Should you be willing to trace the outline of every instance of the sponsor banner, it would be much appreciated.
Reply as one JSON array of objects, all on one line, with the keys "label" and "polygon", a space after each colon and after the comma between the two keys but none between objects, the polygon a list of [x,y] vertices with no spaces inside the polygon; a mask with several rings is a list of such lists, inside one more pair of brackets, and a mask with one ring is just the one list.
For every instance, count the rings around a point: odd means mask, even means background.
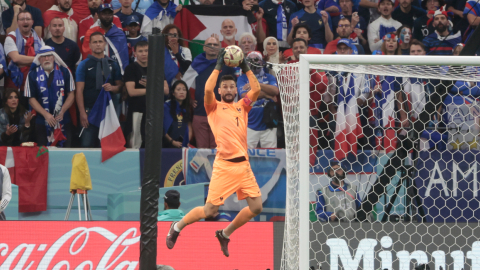
[{"label": "sponsor banner", "polygon": [[[252,169],[262,193],[263,211],[259,219],[268,220],[273,216],[283,216],[285,212],[286,184],[286,158],[284,149],[249,149],[248,152]],[[184,149],[184,155],[186,180],[186,184],[206,183],[210,181],[216,153],[216,149]],[[227,199],[221,209],[223,211],[230,211],[237,212],[247,205],[246,200],[238,201],[237,196],[233,195]]]},{"label": "sponsor banner", "polygon": [[440,152],[436,150],[431,152],[425,151],[420,152],[420,156],[417,166],[418,173],[415,182],[417,188],[420,196],[423,200],[423,204],[428,222],[453,222],[476,221],[480,220],[479,181],[479,172],[480,152],[474,150],[456,151],[446,151]]},{"label": "sponsor banner", "polygon": [[[160,187],[169,187],[174,186],[185,185],[183,173],[182,149],[174,148],[162,148],[162,162],[160,180]],[[141,181],[143,181],[144,172],[145,150],[144,148],[139,149],[140,157],[140,171]]]},{"label": "sponsor banner", "polygon": [[[0,269],[35,269],[39,270],[62,269],[101,269],[132,270],[139,269],[139,243],[140,237],[139,222],[56,222],[12,221],[0,223],[0,230],[2,234],[0,241]],[[157,264],[169,265],[178,270],[201,269],[273,269],[273,224],[265,222],[247,223],[242,229],[235,232],[229,245],[230,257],[225,257],[220,250],[219,244],[214,235],[214,231],[224,227],[225,223],[211,222],[200,222],[183,230],[174,249],[168,250],[164,240],[171,222],[158,222]]]},{"label": "sponsor banner", "polygon": [[319,239],[310,243],[310,266],[323,269],[368,270],[386,269],[391,270],[409,270],[421,264],[428,264],[431,270],[480,270],[480,242],[476,236],[480,235],[480,228],[477,223],[467,224],[468,223],[445,224],[425,223],[421,224],[415,223],[326,223],[316,222],[311,224],[310,239]]},{"label": "sponsor banner", "polygon": [[448,139],[447,150],[466,150],[471,149],[480,150],[480,144],[477,144],[477,140],[476,138],[479,133],[480,127],[479,125],[480,105],[479,101],[466,96],[448,94],[445,100],[446,112],[444,115],[444,120],[448,128]]}]

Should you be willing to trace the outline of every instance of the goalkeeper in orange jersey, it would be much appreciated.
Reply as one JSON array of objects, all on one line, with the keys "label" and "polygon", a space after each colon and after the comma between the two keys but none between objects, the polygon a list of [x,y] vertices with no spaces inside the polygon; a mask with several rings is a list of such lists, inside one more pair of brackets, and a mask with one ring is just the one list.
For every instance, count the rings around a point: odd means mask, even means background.
[{"label": "goalkeeper in orange jersey", "polygon": [[219,73],[224,64],[224,52],[223,48],[218,57],[216,66],[206,83],[204,100],[208,121],[216,141],[217,149],[207,200],[205,205],[192,209],[181,221],[172,223],[166,238],[166,244],[169,249],[173,248],[181,230],[186,226],[205,218],[214,216],[218,212],[219,208],[229,196],[236,192],[239,200],[247,199],[248,206],[242,209],[235,218],[225,229],[216,231],[215,235],[220,243],[221,249],[225,256],[229,256],[228,248],[229,238],[234,231],[259,214],[262,210],[261,192],[250,166],[247,150],[247,135],[248,113],[251,109],[251,105],[256,101],[260,93],[260,84],[244,59],[240,65],[243,72],[247,75],[251,88],[245,97],[235,103],[234,101],[237,91],[236,83],[232,75],[225,75],[220,79],[219,92],[221,96],[221,103],[215,99],[214,91]]}]

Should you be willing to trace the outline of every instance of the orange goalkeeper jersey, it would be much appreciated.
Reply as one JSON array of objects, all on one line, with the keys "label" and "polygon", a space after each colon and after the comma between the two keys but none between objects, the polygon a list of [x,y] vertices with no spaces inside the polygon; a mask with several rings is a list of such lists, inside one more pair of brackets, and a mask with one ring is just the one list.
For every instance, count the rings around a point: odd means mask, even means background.
[{"label": "orange goalkeeper jersey", "polygon": [[217,147],[217,157],[226,160],[232,159],[240,157],[245,157],[248,161],[247,144],[247,137],[248,115],[252,105],[256,100],[260,92],[260,86],[254,74],[250,71],[246,73],[252,90],[249,91],[246,96],[239,101],[231,104],[217,101],[213,93],[213,90],[216,84],[219,72],[218,70],[214,70],[207,81],[205,88],[205,107],[209,124],[216,141]]}]

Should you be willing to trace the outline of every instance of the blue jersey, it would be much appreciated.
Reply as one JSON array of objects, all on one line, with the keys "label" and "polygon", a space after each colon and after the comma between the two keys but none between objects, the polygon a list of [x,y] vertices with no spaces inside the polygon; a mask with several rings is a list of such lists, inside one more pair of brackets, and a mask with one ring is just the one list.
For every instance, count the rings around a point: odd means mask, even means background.
[{"label": "blue jersey", "polygon": [[[309,42],[310,45],[322,45],[320,46],[314,46],[322,49],[326,47],[327,42],[325,36],[325,25],[322,19],[322,15],[320,13],[321,9],[317,9],[316,12],[311,14],[303,9],[291,15],[290,20],[288,26],[288,33],[292,30],[291,20],[297,16],[301,24],[302,23],[306,23],[310,27],[311,31],[311,38]],[[328,16],[328,25],[332,31],[332,22],[330,16]]]},{"label": "blue jersey", "polygon": [[[272,0],[264,0],[259,3],[259,5],[264,11],[264,17],[267,23],[268,28],[269,32],[269,36],[277,37],[277,19],[278,4],[273,3]],[[291,20],[291,15],[297,11],[297,8],[295,4],[289,0],[286,0],[283,4],[287,24],[289,24]]]},{"label": "blue jersey", "polygon": [[[263,122],[263,118],[264,106],[269,102],[275,102],[270,99],[259,99],[253,104],[251,109],[248,115],[249,120],[248,123],[248,128],[258,131],[266,130],[267,128],[266,124]],[[249,83],[247,76],[243,74],[237,79],[237,86],[239,98],[243,95],[241,94],[248,92],[248,91],[243,90],[244,85]],[[263,78],[258,79],[259,83],[277,86],[277,82],[274,76],[268,73],[264,73]]]},{"label": "blue jersey", "polygon": [[461,43],[461,35],[460,31],[454,34],[451,31],[447,37],[440,37],[436,31],[423,39],[423,43],[426,47],[427,55],[453,55],[453,48],[456,44]]}]

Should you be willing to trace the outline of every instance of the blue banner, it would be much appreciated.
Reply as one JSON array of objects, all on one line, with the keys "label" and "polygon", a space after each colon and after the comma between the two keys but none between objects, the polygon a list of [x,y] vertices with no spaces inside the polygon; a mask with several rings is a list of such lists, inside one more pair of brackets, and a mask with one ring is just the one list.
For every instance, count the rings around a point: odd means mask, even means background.
[{"label": "blue banner", "polygon": [[[184,177],[183,172],[182,149],[174,148],[163,148],[162,151],[162,160],[161,173],[159,181],[160,187],[169,187],[174,186],[185,185]],[[140,156],[140,182],[143,182],[144,172],[145,149],[141,148],[139,152]]]},{"label": "blue banner", "polygon": [[436,150],[431,152],[425,151],[421,151],[419,160],[417,164],[417,169],[418,173],[415,179],[415,183],[418,189],[419,195],[423,200],[423,207],[426,213],[427,222],[457,222],[476,221],[480,220],[480,213],[478,191],[479,183],[478,164],[480,161],[480,152],[475,150],[465,151],[446,151],[440,152]]}]

